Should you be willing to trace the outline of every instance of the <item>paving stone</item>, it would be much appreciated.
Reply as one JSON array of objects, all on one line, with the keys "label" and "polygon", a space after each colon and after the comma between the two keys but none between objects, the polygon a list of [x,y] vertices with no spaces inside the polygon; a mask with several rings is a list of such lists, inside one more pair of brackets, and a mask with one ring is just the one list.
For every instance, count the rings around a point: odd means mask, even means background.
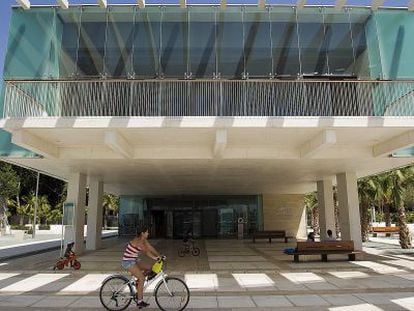
[{"label": "paving stone", "polygon": [[103,307],[101,303],[100,302],[99,297],[95,296],[93,297],[82,297],[75,301],[68,306],[71,308],[100,308],[102,309]]},{"label": "paving stone", "polygon": [[330,304],[319,296],[315,295],[299,295],[295,296],[290,295],[286,296],[295,306],[326,306]]},{"label": "paving stone", "polygon": [[218,302],[216,297],[214,296],[212,297],[191,297],[188,305],[187,308],[193,308],[197,309],[202,308],[217,308],[218,306]]},{"label": "paving stone", "polygon": [[258,307],[292,307],[293,305],[286,297],[282,296],[252,296],[252,298],[255,303]]},{"label": "paving stone", "polygon": [[331,304],[336,306],[340,306],[355,305],[362,304],[366,303],[362,300],[350,294],[336,294],[332,295],[321,295],[321,299],[322,298]]},{"label": "paving stone", "polygon": [[46,296],[36,295],[15,295],[17,296],[12,296],[8,298],[1,301],[1,306],[4,307],[26,307],[30,306],[34,304],[45,297]]},{"label": "paving stone", "polygon": [[57,296],[53,296],[49,297],[46,297],[37,302],[30,307],[48,308],[53,307],[58,307],[56,306],[63,308],[68,306],[80,298],[81,297],[73,296],[61,296],[55,297]]},{"label": "paving stone", "polygon": [[218,303],[218,307],[221,308],[238,308],[251,307],[255,307],[255,305],[251,298],[248,296],[225,296],[223,297],[219,296],[217,297]]}]

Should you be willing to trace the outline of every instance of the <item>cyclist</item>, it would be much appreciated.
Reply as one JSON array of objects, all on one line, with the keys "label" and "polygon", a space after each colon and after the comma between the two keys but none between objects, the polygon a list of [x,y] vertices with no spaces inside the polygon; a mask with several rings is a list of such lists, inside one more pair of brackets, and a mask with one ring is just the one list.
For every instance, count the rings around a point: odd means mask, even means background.
[{"label": "cyclist", "polygon": [[144,263],[140,257],[141,254],[144,253],[149,257],[155,260],[159,260],[161,257],[159,253],[155,249],[147,240],[149,233],[147,227],[143,226],[138,230],[135,238],[129,242],[124,252],[121,264],[121,266],[134,276],[136,277],[137,297],[137,305],[140,309],[149,306],[149,304],[143,301],[144,282],[145,280],[144,271],[151,271],[151,266]]}]

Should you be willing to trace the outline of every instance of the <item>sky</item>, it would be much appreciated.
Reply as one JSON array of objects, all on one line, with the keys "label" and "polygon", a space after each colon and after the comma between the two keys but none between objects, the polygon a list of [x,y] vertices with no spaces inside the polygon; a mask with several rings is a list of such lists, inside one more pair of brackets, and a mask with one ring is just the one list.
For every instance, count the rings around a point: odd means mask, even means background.
[{"label": "sky", "polygon": [[[6,53],[8,31],[10,20],[11,6],[16,4],[16,0],[0,0],[0,77],[3,77],[4,58]],[[408,0],[385,0],[384,5],[389,6],[397,6],[395,7],[407,6]],[[179,0],[146,0],[146,4],[177,4]],[[219,3],[221,0],[187,0],[187,4],[206,4]],[[32,5],[42,5],[40,4],[52,5],[56,5],[56,0],[30,0]],[[257,0],[227,0],[227,4],[253,4],[257,3]],[[108,0],[108,4],[136,4],[138,0]],[[267,0],[266,2],[270,4],[295,4],[297,0]],[[369,5],[372,0],[349,0],[346,2],[350,5]],[[96,4],[97,0],[69,0],[69,4]],[[336,0],[308,0],[307,4],[334,4]]]}]

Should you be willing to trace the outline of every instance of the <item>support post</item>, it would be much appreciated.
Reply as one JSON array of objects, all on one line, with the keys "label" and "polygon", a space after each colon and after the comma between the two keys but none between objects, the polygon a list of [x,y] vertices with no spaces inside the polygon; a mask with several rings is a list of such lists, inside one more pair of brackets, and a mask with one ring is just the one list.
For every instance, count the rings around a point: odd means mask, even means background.
[{"label": "support post", "polygon": [[337,180],[338,194],[339,212],[342,240],[353,240],[354,244],[355,250],[362,250],[362,243],[360,219],[359,204],[357,185],[357,178],[355,173],[345,172],[347,173],[340,173],[336,175]]},{"label": "support post", "polygon": [[320,213],[319,216],[320,220],[321,240],[326,240],[328,236],[327,235],[327,230],[329,229],[332,231],[334,239],[336,237],[335,222],[334,206],[333,193],[333,187],[331,179],[325,179],[317,182],[317,193],[319,209]]},{"label": "support post", "polygon": [[94,250],[99,249],[101,245],[102,229],[102,213],[103,209],[102,205],[103,197],[103,182],[98,180],[94,178],[91,178],[89,184],[89,199],[88,208],[87,223],[87,227],[86,250]]}]

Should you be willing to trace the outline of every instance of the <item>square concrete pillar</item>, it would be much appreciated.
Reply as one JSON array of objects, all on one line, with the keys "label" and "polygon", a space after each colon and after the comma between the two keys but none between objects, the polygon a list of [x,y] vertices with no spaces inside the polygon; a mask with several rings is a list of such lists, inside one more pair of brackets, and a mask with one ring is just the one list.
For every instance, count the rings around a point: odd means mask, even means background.
[{"label": "square concrete pillar", "polygon": [[68,183],[67,196],[66,202],[75,203],[74,227],[67,230],[65,234],[65,241],[66,237],[72,235],[72,240],[75,244],[75,252],[79,254],[83,253],[84,249],[84,234],[85,216],[86,194],[86,175],[79,173],[75,173],[70,176]]},{"label": "square concrete pillar", "polygon": [[333,187],[331,179],[325,179],[317,182],[317,194],[319,210],[320,214],[319,215],[319,221],[321,233],[321,240],[327,240],[327,230],[329,229],[332,231],[334,239],[336,237],[335,222],[334,206],[333,193]]},{"label": "square concrete pillar", "polygon": [[354,240],[354,245],[356,250],[362,250],[362,246],[361,229],[360,220],[359,203],[357,185],[357,178],[355,173],[340,173],[336,175],[337,181],[338,192],[339,214],[342,240]]},{"label": "square concrete pillar", "polygon": [[103,199],[103,182],[93,178],[90,178],[89,187],[89,199],[88,208],[87,223],[87,227],[86,250],[95,250],[101,247],[102,226],[102,222],[103,206],[102,207]]}]

